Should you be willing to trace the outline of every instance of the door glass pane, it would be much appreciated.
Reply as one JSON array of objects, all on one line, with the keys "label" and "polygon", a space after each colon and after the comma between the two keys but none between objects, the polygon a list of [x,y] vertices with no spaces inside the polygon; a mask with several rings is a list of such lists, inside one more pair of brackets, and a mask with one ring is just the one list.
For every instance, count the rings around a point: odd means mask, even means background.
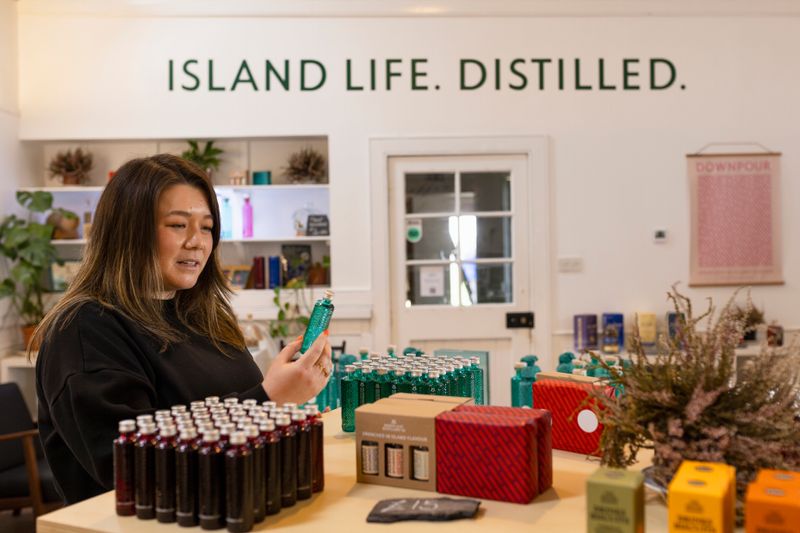
[{"label": "door glass pane", "polygon": [[512,253],[511,242],[512,238],[511,227],[511,217],[477,217],[473,215],[463,215],[459,217],[460,230],[458,236],[460,240],[461,260],[469,260],[479,258],[510,258]]},{"label": "door glass pane", "polygon": [[461,212],[491,211],[511,211],[511,196],[510,178],[510,172],[463,172],[461,176]]},{"label": "door glass pane", "polygon": [[[458,305],[458,293],[457,286],[459,280],[457,263],[436,265],[419,265],[407,266],[407,284],[406,305],[440,305],[445,304]],[[451,287],[452,282],[456,285]]]},{"label": "door glass pane", "polygon": [[421,234],[416,242],[411,242],[407,235],[406,242],[406,256],[407,260],[424,259],[448,260],[455,259],[457,238],[457,228],[455,224],[451,224],[450,219],[455,217],[408,219],[409,227],[421,228]]},{"label": "door glass pane", "polygon": [[512,288],[512,264],[485,264],[463,263],[462,268],[469,300],[463,302],[464,305],[494,303],[513,303]]},{"label": "door glass pane", "polygon": [[455,173],[407,173],[405,177],[405,197],[406,213],[438,213],[453,212],[455,208]]}]

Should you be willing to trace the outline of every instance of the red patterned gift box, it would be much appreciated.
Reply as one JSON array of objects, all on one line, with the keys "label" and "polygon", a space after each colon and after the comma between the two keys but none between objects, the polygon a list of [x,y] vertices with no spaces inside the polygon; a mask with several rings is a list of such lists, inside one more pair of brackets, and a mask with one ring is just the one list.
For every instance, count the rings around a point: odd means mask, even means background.
[{"label": "red patterned gift box", "polygon": [[[578,453],[600,456],[599,443],[603,428],[592,409],[594,400],[587,402],[590,392],[596,385],[556,380],[541,380],[534,383],[534,391],[535,407],[539,409],[546,409],[552,413],[552,442],[553,448]],[[611,386],[602,386],[605,394],[609,397],[613,396],[614,390]]]},{"label": "red patterned gift box", "polygon": [[454,411],[473,412],[488,414],[496,414],[506,416],[516,416],[531,420],[536,425],[537,431],[538,477],[539,495],[551,487],[553,482],[552,437],[552,417],[550,412],[542,409],[533,409],[514,407],[462,405],[457,407]]},{"label": "red patterned gift box", "polygon": [[435,423],[437,449],[436,453],[437,491],[443,493],[527,504],[534,499],[538,493],[536,438],[536,424],[517,416],[490,415],[481,413],[448,411],[436,416]]}]

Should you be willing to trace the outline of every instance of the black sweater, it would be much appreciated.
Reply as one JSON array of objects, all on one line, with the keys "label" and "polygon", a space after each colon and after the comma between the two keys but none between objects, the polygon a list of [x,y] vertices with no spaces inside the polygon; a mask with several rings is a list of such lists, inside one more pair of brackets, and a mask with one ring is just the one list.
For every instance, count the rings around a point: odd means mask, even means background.
[{"label": "black sweater", "polygon": [[[91,302],[82,306],[68,326],[42,345],[36,364],[39,430],[45,453],[58,487],[68,505],[113,489],[112,440],[117,437],[118,421],[180,404],[184,404],[210,396],[250,398],[265,402],[268,398],[261,385],[262,375],[249,352],[230,348],[227,356],[219,352],[207,338],[191,334],[185,327],[181,327],[189,336],[185,342],[174,343],[162,353],[158,342],[135,323],[118,312]],[[165,302],[165,319],[177,326],[173,302]]]}]

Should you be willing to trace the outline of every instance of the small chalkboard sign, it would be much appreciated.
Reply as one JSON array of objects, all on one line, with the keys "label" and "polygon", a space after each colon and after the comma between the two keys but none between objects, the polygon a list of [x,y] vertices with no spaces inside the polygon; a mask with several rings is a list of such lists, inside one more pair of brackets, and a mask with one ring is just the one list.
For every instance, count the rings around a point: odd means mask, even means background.
[{"label": "small chalkboard sign", "polygon": [[319,214],[308,215],[306,227],[306,236],[329,236],[330,234],[329,220],[327,215]]}]

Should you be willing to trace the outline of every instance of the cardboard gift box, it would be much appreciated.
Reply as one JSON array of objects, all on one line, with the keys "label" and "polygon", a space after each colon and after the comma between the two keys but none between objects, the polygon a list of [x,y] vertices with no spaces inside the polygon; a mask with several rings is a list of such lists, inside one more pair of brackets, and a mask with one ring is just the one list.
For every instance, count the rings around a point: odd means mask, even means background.
[{"label": "cardboard gift box", "polygon": [[542,409],[533,409],[513,407],[462,405],[455,409],[456,412],[475,412],[487,414],[497,414],[505,416],[518,416],[532,421],[536,427],[538,464],[537,468],[539,493],[543,493],[551,487],[553,483],[552,433],[552,417],[550,412]]},{"label": "cardboard gift box", "polygon": [[437,444],[434,419],[439,413],[450,410],[461,404],[471,402],[470,398],[399,393],[370,404],[360,406],[355,410],[356,422],[356,442],[357,482],[423,490],[436,491],[436,470]]},{"label": "cardboard gift box", "polygon": [[539,493],[537,442],[537,421],[519,416],[463,411],[447,411],[436,416],[437,460],[437,491],[443,493],[526,504],[533,500]]},{"label": "cardboard gift box", "polygon": [[644,476],[639,472],[628,471],[610,468],[600,468],[587,479],[587,533],[644,533]]},{"label": "cardboard gift box", "polygon": [[745,533],[800,533],[800,486],[789,483],[762,484],[757,481],[749,485],[746,493],[745,516]]},{"label": "cardboard gift box", "polygon": [[731,533],[733,529],[733,510],[731,504],[731,472],[727,465],[706,466],[696,467],[700,465],[716,465],[711,463],[696,463],[685,460],[668,486],[668,512],[670,532],[684,532]]},{"label": "cardboard gift box", "polygon": [[600,456],[599,445],[603,428],[592,408],[596,401],[588,399],[593,388],[602,386],[603,394],[611,398],[615,390],[609,386],[596,383],[541,379],[534,383],[534,408],[550,411],[552,415],[552,448],[573,452]]}]

